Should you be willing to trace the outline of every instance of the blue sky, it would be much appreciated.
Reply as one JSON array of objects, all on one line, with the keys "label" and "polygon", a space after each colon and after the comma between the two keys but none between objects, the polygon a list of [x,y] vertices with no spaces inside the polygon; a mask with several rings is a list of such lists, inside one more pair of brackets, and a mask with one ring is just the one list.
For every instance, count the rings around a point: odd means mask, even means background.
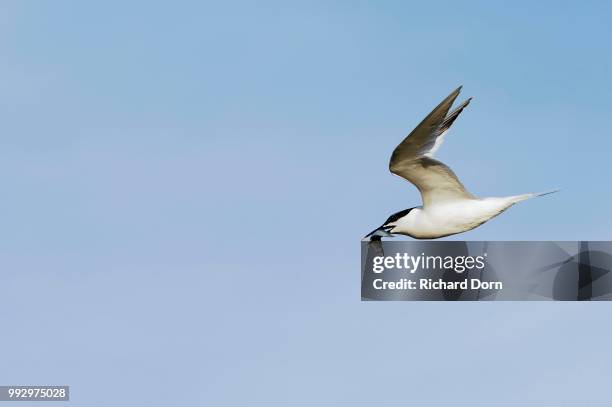
[{"label": "blue sky", "polygon": [[456,123],[439,153],[475,195],[502,195],[561,188],[563,192],[518,205],[482,227],[453,239],[488,240],[611,240],[609,161],[612,144],[606,119],[612,109],[608,95],[612,87],[611,6],[605,2],[176,2],[12,2],[0,4],[1,93],[0,104],[1,268],[0,320],[3,324],[1,384],[71,384],[72,405],[215,405],[452,405],[496,406],[609,404],[609,311],[608,304],[524,303],[463,304],[365,303],[359,302],[359,239],[393,212],[420,204],[414,187],[387,172],[391,150],[443,98],[460,83],[474,100]]}]

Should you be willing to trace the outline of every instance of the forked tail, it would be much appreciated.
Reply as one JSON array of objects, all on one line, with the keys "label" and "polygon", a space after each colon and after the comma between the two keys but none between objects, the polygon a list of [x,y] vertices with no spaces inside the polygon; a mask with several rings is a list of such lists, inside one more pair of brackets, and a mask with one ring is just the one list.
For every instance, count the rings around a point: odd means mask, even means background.
[{"label": "forked tail", "polygon": [[554,193],[560,191],[560,189],[555,189],[557,190],[552,190],[544,192],[538,193],[531,193],[513,196],[509,197],[512,202],[513,203],[517,203],[531,198],[538,197]]}]

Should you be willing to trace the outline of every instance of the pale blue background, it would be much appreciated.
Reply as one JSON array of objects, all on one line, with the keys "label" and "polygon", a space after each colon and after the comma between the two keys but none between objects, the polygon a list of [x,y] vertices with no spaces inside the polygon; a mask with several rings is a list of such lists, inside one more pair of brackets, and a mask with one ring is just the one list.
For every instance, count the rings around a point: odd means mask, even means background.
[{"label": "pale blue background", "polygon": [[361,303],[359,297],[359,239],[395,211],[419,204],[416,189],[386,171],[390,151],[437,103],[459,84],[474,101],[455,125],[440,153],[476,195],[499,195],[562,188],[562,193],[524,203],[460,239],[612,239],[610,172],[612,63],[612,11],[608,2],[214,2],[9,2],[0,4],[0,211],[0,318],[0,384],[70,384],[73,406],[438,406],[610,406],[611,304],[533,303]]}]

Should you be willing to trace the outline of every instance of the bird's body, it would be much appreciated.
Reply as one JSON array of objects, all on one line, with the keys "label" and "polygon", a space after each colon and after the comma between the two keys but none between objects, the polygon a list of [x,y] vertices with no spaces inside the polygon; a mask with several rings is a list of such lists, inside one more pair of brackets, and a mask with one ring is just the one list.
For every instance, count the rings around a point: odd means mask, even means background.
[{"label": "bird's body", "polygon": [[395,234],[401,234],[420,239],[433,239],[464,232],[475,228],[503,212],[516,203],[533,197],[547,194],[555,191],[538,194],[526,194],[504,197],[478,198],[468,192],[453,171],[443,163],[433,158],[434,154],[441,145],[449,128],[463,110],[470,103],[471,98],[463,102],[452,112],[448,113],[461,88],[458,88],[441,103],[397,146],[392,155],[389,166],[391,172],[413,183],[419,190],[423,199],[423,205],[401,211],[389,217],[383,225],[366,236],[374,239]]},{"label": "bird's body", "polygon": [[425,207],[415,207],[405,216],[401,217],[389,231],[389,233],[406,235],[418,239],[431,239],[443,237],[468,231],[477,227],[503,212],[510,207],[521,200],[520,197],[507,197],[477,198],[443,202]]}]

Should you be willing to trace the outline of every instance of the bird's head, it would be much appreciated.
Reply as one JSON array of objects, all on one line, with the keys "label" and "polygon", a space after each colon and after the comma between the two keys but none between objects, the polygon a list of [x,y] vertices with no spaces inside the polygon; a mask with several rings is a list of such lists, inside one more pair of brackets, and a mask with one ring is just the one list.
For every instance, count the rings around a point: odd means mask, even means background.
[{"label": "bird's head", "polygon": [[397,222],[410,213],[410,211],[414,209],[414,207],[397,212],[391,215],[382,225],[365,236],[364,239],[369,238],[372,240],[379,240],[383,237],[394,237],[392,230],[397,226]]}]

